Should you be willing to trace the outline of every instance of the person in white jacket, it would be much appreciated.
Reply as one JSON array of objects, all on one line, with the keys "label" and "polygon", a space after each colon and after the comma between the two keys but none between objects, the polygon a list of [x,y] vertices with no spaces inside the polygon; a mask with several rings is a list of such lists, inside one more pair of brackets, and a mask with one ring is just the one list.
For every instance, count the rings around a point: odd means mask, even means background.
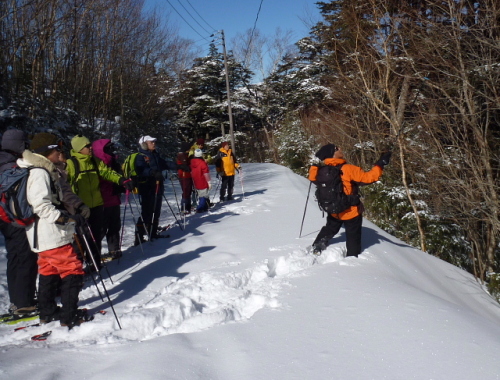
[{"label": "person in white jacket", "polygon": [[[83,267],[72,245],[75,225],[83,223],[85,219],[80,215],[70,215],[65,209],[61,201],[62,197],[62,191],[59,183],[58,172],[52,161],[47,157],[24,150],[22,158],[17,161],[19,167],[31,168],[27,184],[27,199],[37,217],[37,221],[27,228],[27,234],[32,250],[38,254],[39,289],[38,298],[41,323],[47,323],[54,320],[60,320],[61,325],[71,328],[86,320],[83,312],[78,310],[78,297],[83,285]],[[60,285],[62,307],[59,309],[55,300]],[[54,147],[54,153],[56,155],[58,147]]]}]

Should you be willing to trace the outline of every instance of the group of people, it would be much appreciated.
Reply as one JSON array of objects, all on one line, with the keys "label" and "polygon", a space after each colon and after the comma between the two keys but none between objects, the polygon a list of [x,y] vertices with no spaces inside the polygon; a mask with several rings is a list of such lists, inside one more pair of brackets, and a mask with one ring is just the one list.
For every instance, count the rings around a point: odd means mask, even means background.
[{"label": "group of people", "polygon": [[233,199],[234,180],[236,171],[242,170],[230,146],[229,142],[225,141],[221,143],[221,146],[214,158],[204,153],[205,140],[200,138],[192,146],[188,143],[181,143],[181,150],[177,155],[177,165],[184,165],[178,171],[177,175],[181,185],[182,191],[181,204],[183,213],[187,214],[191,213],[193,191],[196,190],[198,201],[196,212],[199,213],[207,211],[210,206],[210,202],[209,193],[212,187],[208,164],[213,162],[216,168],[217,176],[221,181],[219,196],[221,202]]},{"label": "group of people", "polygon": [[[115,146],[110,139],[102,139],[92,142],[85,136],[77,135],[71,141],[70,157],[66,158],[63,151],[63,140],[50,133],[38,133],[29,141],[26,134],[21,130],[11,129],[3,133],[0,154],[0,173],[15,167],[30,169],[27,183],[26,198],[35,215],[35,222],[23,229],[0,220],[0,230],[5,238],[7,254],[7,278],[10,302],[9,313],[18,316],[27,315],[38,312],[41,324],[59,320],[62,325],[71,328],[85,321],[87,317],[83,311],[78,309],[78,298],[83,285],[85,274],[100,270],[102,265],[101,240],[106,237],[108,248],[107,256],[113,259],[121,257],[121,225],[120,206],[122,193],[137,190],[141,207],[141,216],[136,223],[136,244],[143,242],[146,235],[150,240],[158,237],[159,221],[164,190],[164,170],[177,171],[183,192],[182,203],[184,212],[191,212],[193,188],[197,192],[199,201],[196,210],[202,212],[208,209],[211,183],[207,160],[204,156],[204,140],[200,139],[193,145],[183,143],[176,162],[163,159],[156,150],[157,139],[150,136],[142,136],[139,140],[139,148],[134,165],[135,173],[134,178],[126,178],[116,158]],[[221,199],[225,198],[226,189],[230,200],[234,181],[234,169],[240,167],[226,142],[215,158],[218,175],[228,184],[221,191]],[[55,303],[58,295],[61,300],[61,308]],[[38,275],[38,295],[36,283]],[[233,180],[224,179],[233,176]]]},{"label": "group of people", "polygon": [[[77,135],[72,140],[69,160],[64,157],[62,140],[52,133],[38,133],[29,142],[25,133],[11,128],[2,135],[0,158],[0,173],[14,167],[29,168],[26,197],[36,216],[35,221],[26,228],[21,228],[0,220],[0,230],[5,238],[7,254],[7,276],[11,314],[22,315],[38,311],[41,323],[59,320],[62,325],[71,328],[83,322],[87,317],[83,311],[78,309],[78,298],[83,285],[85,272],[101,270],[101,240],[106,237],[110,257],[117,258],[121,257],[120,218],[121,194],[137,188],[141,205],[141,216],[136,224],[136,244],[144,241],[145,235],[152,239],[158,236],[162,199],[164,195],[164,170],[176,171],[182,190],[182,212],[191,213],[194,190],[198,197],[196,212],[206,212],[210,206],[209,193],[212,187],[208,161],[215,163],[217,175],[221,180],[220,201],[231,200],[233,195],[235,173],[241,169],[227,141],[222,143],[215,157],[205,156],[203,139],[198,139],[194,145],[182,143],[176,162],[163,159],[156,150],[157,139],[148,135],[139,139],[139,150],[135,162],[135,178],[125,178],[116,159],[115,146],[109,138],[91,142],[85,136]],[[359,186],[377,181],[391,158],[390,152],[384,153],[371,170],[366,172],[356,166],[347,164],[341,148],[328,143],[315,154],[321,165],[311,168],[309,178],[314,183],[319,166],[342,166],[341,178],[346,194],[357,194]],[[320,254],[327,247],[330,239],[345,225],[348,256],[358,256],[361,252],[362,203],[358,203],[337,214],[328,215],[326,224],[320,231],[313,244],[314,254]],[[61,296],[61,308],[56,303],[56,296]],[[38,298],[36,299],[36,280],[38,274]]]}]

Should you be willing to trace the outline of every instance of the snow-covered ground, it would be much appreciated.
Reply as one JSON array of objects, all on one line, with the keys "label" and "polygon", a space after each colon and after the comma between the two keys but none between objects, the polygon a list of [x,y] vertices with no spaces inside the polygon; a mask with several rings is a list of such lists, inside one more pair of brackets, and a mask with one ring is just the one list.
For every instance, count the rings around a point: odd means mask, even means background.
[{"label": "snow-covered ground", "polygon": [[[500,307],[468,273],[411,247],[385,233],[365,219],[363,229],[363,254],[358,258],[343,258],[345,233],[334,238],[330,247],[317,260],[306,252],[324,221],[311,193],[301,238],[299,234],[309,183],[286,168],[271,164],[245,164],[242,177],[236,177],[236,202],[216,205],[209,213],[188,216],[184,232],[178,226],[169,230],[171,238],[143,244],[143,249],[132,246],[133,222],[128,208],[123,259],[107,264],[113,283],[105,275],[105,282],[122,326],[120,330],[108,303],[102,302],[94,285],[88,283],[81,294],[81,306],[93,311],[108,310],[107,315],[97,315],[94,321],[68,331],[55,323],[14,332],[12,326],[0,325],[0,379],[320,379],[500,379]],[[0,266],[0,310],[4,312],[8,305],[5,271],[5,248],[2,240]],[[32,342],[29,337],[50,329],[52,334],[46,342]],[[174,223],[174,218],[165,202],[160,223]],[[171,185],[167,187],[171,207],[177,208]]]}]

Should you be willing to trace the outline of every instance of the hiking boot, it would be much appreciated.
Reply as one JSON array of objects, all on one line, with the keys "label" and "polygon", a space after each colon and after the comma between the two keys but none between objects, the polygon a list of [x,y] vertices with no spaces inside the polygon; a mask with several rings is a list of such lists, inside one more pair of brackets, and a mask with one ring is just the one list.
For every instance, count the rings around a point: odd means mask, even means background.
[{"label": "hiking boot", "polygon": [[112,257],[113,260],[121,258],[122,256],[123,255],[121,250],[117,250],[115,251],[111,251],[110,253]]},{"label": "hiking boot", "polygon": [[322,251],[326,249],[327,247],[327,246],[324,242],[320,241],[312,245],[312,253],[317,256],[321,255]]},{"label": "hiking boot", "polygon": [[8,311],[9,314],[15,314],[13,313],[17,310],[17,306],[15,304],[11,303],[9,306]]},{"label": "hiking boot", "polygon": [[49,323],[53,321],[58,321],[60,318],[60,307],[58,306],[53,314],[49,315],[40,315],[39,320],[40,324],[45,324]]},{"label": "hiking boot", "polygon": [[70,330],[75,326],[79,326],[83,323],[94,320],[94,316],[90,314],[88,314],[86,309],[78,309],[76,313],[73,318],[69,321],[65,321],[65,322],[61,321],[60,325],[66,327]]}]

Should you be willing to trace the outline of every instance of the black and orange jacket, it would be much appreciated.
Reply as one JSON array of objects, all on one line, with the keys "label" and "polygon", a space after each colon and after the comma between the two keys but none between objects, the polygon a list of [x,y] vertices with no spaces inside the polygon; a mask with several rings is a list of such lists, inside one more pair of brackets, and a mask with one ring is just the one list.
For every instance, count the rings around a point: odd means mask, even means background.
[{"label": "black and orange jacket", "polygon": [[[355,194],[359,186],[373,183],[379,180],[383,172],[382,168],[376,165],[370,170],[366,172],[361,168],[351,164],[347,164],[345,159],[329,158],[323,161],[325,165],[335,166],[342,165],[342,173],[341,177],[344,187],[344,192],[348,195]],[[349,220],[355,218],[361,214],[360,208],[361,204],[360,205],[352,206],[348,209],[338,214],[332,214],[333,217],[342,220]],[[319,166],[312,165],[309,171],[309,181],[315,181]]]}]

